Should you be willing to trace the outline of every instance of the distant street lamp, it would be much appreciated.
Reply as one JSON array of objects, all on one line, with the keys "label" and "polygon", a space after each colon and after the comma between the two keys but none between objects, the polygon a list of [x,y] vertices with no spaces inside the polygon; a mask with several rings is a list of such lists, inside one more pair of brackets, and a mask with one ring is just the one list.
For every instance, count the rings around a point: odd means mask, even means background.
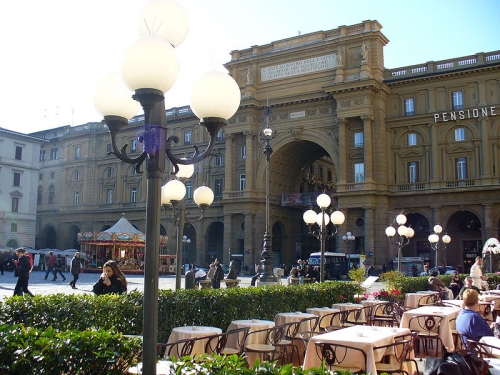
[{"label": "distant street lamp", "polygon": [[[314,235],[320,242],[321,259],[320,262],[320,282],[324,282],[325,266],[325,258],[326,238],[332,238],[336,235],[338,228],[345,220],[345,215],[340,211],[334,211],[329,218],[326,212],[328,210],[331,203],[331,199],[328,195],[323,193],[317,197],[317,204],[322,212],[318,213],[311,209],[304,212],[303,219],[308,226],[309,230],[309,234]],[[330,218],[333,225],[333,230],[329,233],[327,233],[327,226],[330,222]],[[317,231],[313,231],[312,228],[315,223],[320,227]]]},{"label": "distant street lamp", "polygon": [[355,240],[355,236],[350,232],[347,232],[346,235],[342,236],[342,240],[346,243],[348,251],[348,257],[349,261],[348,266],[348,270],[350,269],[351,255],[351,245],[354,241]]},{"label": "distant street lamp", "polygon": [[[410,227],[405,226],[407,219],[404,214],[399,214],[396,218],[396,222],[398,226],[397,230],[392,226],[387,227],[385,231],[390,243],[398,247],[398,271],[401,271],[402,253],[402,248],[409,244],[410,238],[414,237],[414,230]],[[396,237],[396,232],[398,233]]]},{"label": "distant street lamp", "polygon": [[191,239],[190,239],[185,235],[182,236],[183,250],[183,259],[186,254],[187,256],[187,250],[186,247],[188,246],[186,245],[191,243]]},{"label": "distant street lamp", "polygon": [[[435,225],[433,229],[435,233],[431,234],[428,236],[428,240],[430,243],[431,247],[435,252],[435,267],[437,271],[439,264],[438,252],[439,254],[439,236],[443,230],[441,226],[439,225]],[[447,246],[451,241],[451,237],[449,235],[445,234],[446,235],[443,235],[441,239],[444,244],[442,250],[445,250]]]},{"label": "distant street lamp", "polygon": [[274,275],[273,270],[272,236],[269,229],[270,223],[270,207],[269,203],[270,187],[270,171],[269,164],[273,150],[270,144],[271,140],[275,138],[276,134],[276,129],[268,123],[271,112],[268,102],[264,111],[264,115],[266,119],[265,126],[260,132],[261,138],[265,143],[264,148],[262,151],[266,159],[266,184],[265,213],[266,216],[265,221],[265,229],[263,241],[263,246],[261,254],[262,271],[259,277],[259,283],[276,283],[277,281]]}]

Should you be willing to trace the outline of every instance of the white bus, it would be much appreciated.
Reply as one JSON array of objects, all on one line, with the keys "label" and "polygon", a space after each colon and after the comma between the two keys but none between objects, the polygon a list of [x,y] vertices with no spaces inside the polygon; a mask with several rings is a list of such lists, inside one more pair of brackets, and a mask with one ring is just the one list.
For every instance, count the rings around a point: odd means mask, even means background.
[{"label": "white bus", "polygon": [[[324,252],[325,264],[325,279],[342,279],[342,276],[347,276],[347,271],[348,269],[346,255],[345,253],[329,252]],[[321,265],[321,252],[315,252],[311,253],[309,258],[308,263],[312,267]]]}]

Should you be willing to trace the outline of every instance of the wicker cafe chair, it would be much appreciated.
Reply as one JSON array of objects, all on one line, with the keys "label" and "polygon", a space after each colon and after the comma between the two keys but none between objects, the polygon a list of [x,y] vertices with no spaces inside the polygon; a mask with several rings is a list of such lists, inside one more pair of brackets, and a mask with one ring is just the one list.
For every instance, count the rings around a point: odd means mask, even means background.
[{"label": "wicker cafe chair", "polygon": [[[316,352],[320,360],[325,362],[331,371],[346,371],[348,370],[352,373],[365,373],[367,358],[365,352],[361,349],[349,346],[333,343],[317,341],[315,342]],[[364,361],[356,361],[351,357],[356,354],[360,354]],[[356,363],[356,365],[351,365],[346,363],[348,358],[350,363]]]},{"label": "wicker cafe chair", "polygon": [[[403,336],[396,337],[395,342],[384,346],[374,347],[374,351],[383,351],[383,356],[382,361],[376,363],[376,368],[379,373],[402,373],[409,374],[409,371],[406,370],[404,366],[405,363],[411,362],[418,374],[418,366],[416,361],[411,357],[411,353],[414,352],[415,343],[418,339],[418,332],[413,332],[412,334]],[[395,359],[395,361],[390,361],[391,357]]]},{"label": "wicker cafe chair", "polygon": [[419,343],[422,340],[424,348],[424,353],[428,355],[429,344],[432,344],[435,340],[439,346],[436,349],[436,356],[440,355],[439,354],[439,350],[441,349],[441,353],[444,353],[444,346],[442,341],[440,337],[441,325],[443,318],[442,316],[432,315],[418,315],[412,317],[409,322],[409,327],[412,332],[418,332]]},{"label": "wicker cafe chair", "polygon": [[[205,345],[205,353],[210,354],[214,353],[219,354],[243,354],[243,344],[250,328],[248,327],[243,327],[225,332],[220,334],[210,336]],[[231,336],[235,337],[236,347],[234,348],[226,347]]]},{"label": "wicker cafe chair", "polygon": [[191,338],[187,339],[183,339],[169,343],[157,343],[157,354],[159,358],[167,359],[173,356],[173,352],[180,358],[187,356],[191,356],[192,351],[194,347],[195,343],[198,338]]},{"label": "wicker cafe chair", "polygon": [[493,354],[493,350],[496,350],[499,354],[500,352],[500,348],[495,346],[480,342],[478,342],[473,340],[467,339],[467,345],[469,349],[469,353],[470,352],[474,354],[481,358],[499,358],[499,355]]}]

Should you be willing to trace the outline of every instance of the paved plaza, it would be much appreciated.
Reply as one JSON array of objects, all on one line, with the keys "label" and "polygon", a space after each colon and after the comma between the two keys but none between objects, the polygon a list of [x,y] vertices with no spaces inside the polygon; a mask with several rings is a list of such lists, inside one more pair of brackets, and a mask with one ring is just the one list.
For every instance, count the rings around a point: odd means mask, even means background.
[{"label": "paved plaza", "polygon": [[[45,271],[33,271],[30,276],[29,288],[32,293],[36,295],[42,295],[62,293],[67,294],[92,294],[92,290],[93,286],[97,281],[100,275],[99,273],[81,273],[76,285],[78,289],[73,289],[67,283],[74,278],[70,273],[64,273],[66,280],[65,282],[58,274],[58,280],[51,281],[54,275],[50,274],[47,280],[44,281]],[[0,300],[6,297],[12,296],[17,279],[12,272],[4,272],[4,275],[0,275]],[[144,288],[144,275],[126,275],[128,283],[128,291],[137,290],[143,292]],[[160,276],[159,281],[159,289],[175,289],[175,275],[169,275],[167,276]],[[250,287],[251,277],[239,277],[240,281],[240,287]],[[376,282],[371,286],[370,291],[375,291],[383,288],[383,283]],[[181,278],[181,287],[184,288],[184,277]],[[286,278],[282,278],[281,281],[286,286]],[[225,288],[224,282],[222,282],[220,287]]]}]

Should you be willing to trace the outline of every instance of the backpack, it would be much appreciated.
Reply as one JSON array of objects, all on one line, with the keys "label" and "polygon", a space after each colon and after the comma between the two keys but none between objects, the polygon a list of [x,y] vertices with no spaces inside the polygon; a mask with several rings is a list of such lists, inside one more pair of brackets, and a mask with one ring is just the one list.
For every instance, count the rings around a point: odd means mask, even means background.
[{"label": "backpack", "polygon": [[447,355],[443,358],[432,358],[430,357],[426,359],[425,364],[424,375],[489,375],[488,363],[483,359],[473,354],[456,352]]}]

